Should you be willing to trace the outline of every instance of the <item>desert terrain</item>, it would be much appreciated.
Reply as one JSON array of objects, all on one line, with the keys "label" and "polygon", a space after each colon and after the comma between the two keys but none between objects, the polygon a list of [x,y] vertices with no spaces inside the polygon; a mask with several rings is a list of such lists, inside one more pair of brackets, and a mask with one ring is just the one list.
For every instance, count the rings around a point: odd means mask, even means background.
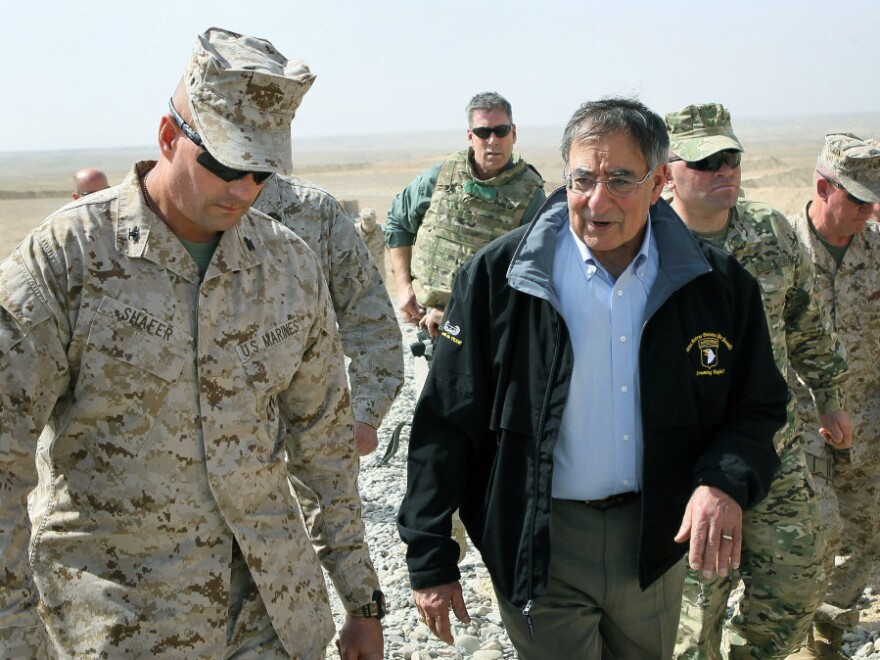
[{"label": "desert terrain", "polygon": [[[465,145],[465,130],[299,139],[294,133],[294,160],[296,173],[316,182],[342,200],[363,207],[374,207],[381,223],[394,196],[417,174],[447,154]],[[770,203],[787,214],[794,213],[809,199],[813,167],[826,132],[849,131],[864,137],[880,137],[880,113],[864,115],[794,118],[745,119],[733,125],[746,150],[743,165],[743,187],[749,198]],[[138,148],[45,152],[0,152],[0,259],[6,256],[31,228],[70,200],[73,171],[90,165],[106,171],[112,184],[122,181],[134,161],[156,157],[156,146]],[[517,150],[543,174],[548,192],[562,183],[562,163],[557,149],[563,127],[518,127]]]}]

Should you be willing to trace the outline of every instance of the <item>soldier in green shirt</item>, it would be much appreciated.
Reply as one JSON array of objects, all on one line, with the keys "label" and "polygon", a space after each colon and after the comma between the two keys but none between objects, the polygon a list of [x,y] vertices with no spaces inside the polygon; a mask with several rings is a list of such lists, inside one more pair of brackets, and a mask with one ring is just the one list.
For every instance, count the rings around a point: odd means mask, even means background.
[{"label": "soldier in green shirt", "polygon": [[420,175],[395,198],[388,213],[385,234],[390,251],[398,293],[398,305],[404,321],[424,326],[435,337],[451,292],[453,280],[461,265],[486,244],[532,219],[545,200],[542,177],[513,150],[517,135],[510,103],[497,93],[488,92],[475,95],[466,107],[468,118],[467,136],[469,148],[455,153]]},{"label": "soldier in green shirt", "polygon": [[[837,446],[846,446],[851,440],[852,424],[841,406],[839,384],[847,368],[839,339],[826,330],[827,321],[812,293],[812,267],[785,216],[767,205],[739,198],[743,148],[733,132],[728,111],[720,104],[691,105],[666,115],[671,147],[668,188],[673,206],[688,227],[698,237],[735,256],[760,282],[777,367],[785,374],[790,365],[810,387],[822,429]],[[817,504],[803,454],[803,439],[793,397],[788,406],[788,424],[776,434],[775,443],[781,462],[766,500],[744,514],[741,573],[745,583],[745,593],[726,629],[724,647],[730,658],[785,658],[800,647],[821,597],[823,582],[821,557],[816,545]],[[737,576],[704,578],[689,570],[686,582],[677,654],[679,658],[721,658],[722,631],[728,597]]]}]

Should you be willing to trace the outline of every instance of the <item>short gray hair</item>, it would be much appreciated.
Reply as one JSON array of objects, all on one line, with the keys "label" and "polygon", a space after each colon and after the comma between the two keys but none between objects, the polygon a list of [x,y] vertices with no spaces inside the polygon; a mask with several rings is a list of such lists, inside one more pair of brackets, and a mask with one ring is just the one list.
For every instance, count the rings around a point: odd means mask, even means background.
[{"label": "short gray hair", "polygon": [[468,126],[471,127],[472,123],[473,112],[477,110],[489,111],[496,110],[500,110],[506,113],[511,123],[513,122],[512,110],[510,102],[499,94],[495,92],[483,92],[475,95],[469,102],[466,107],[468,122]]},{"label": "short gray hair", "polygon": [[569,161],[570,152],[573,144],[593,137],[602,137],[618,132],[623,132],[633,140],[641,152],[651,170],[667,162],[669,146],[668,133],[663,119],[636,99],[620,97],[608,97],[596,101],[586,102],[579,107],[568,122],[563,135],[561,146],[561,154],[566,168]]}]

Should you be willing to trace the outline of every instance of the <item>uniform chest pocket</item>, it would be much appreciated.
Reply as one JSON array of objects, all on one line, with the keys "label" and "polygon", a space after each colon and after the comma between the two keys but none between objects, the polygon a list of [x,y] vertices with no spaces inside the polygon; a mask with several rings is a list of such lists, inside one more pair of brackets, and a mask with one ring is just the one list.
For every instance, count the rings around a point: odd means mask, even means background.
[{"label": "uniform chest pocket", "polygon": [[277,397],[288,388],[301,364],[303,348],[297,322],[288,321],[262,334],[258,338],[247,341],[237,346],[236,351],[256,397],[256,412],[259,418],[275,423],[278,409]]},{"label": "uniform chest pocket", "polygon": [[80,364],[79,374],[75,388],[75,400],[65,434],[70,435],[86,433],[95,437],[97,447],[106,447],[114,454],[137,455],[143,448],[163,410],[173,387],[180,377],[187,359],[193,360],[192,338],[148,312],[105,298],[101,303],[90,326]]}]

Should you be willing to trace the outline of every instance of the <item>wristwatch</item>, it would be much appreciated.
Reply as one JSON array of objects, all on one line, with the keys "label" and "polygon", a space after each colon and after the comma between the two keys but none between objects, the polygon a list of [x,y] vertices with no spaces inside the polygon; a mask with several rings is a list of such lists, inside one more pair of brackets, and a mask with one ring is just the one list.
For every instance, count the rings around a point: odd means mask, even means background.
[{"label": "wristwatch", "polygon": [[385,602],[385,597],[382,591],[377,590],[373,592],[371,602],[354,610],[348,611],[349,615],[357,617],[374,618],[381,620],[384,616],[386,611]]}]

